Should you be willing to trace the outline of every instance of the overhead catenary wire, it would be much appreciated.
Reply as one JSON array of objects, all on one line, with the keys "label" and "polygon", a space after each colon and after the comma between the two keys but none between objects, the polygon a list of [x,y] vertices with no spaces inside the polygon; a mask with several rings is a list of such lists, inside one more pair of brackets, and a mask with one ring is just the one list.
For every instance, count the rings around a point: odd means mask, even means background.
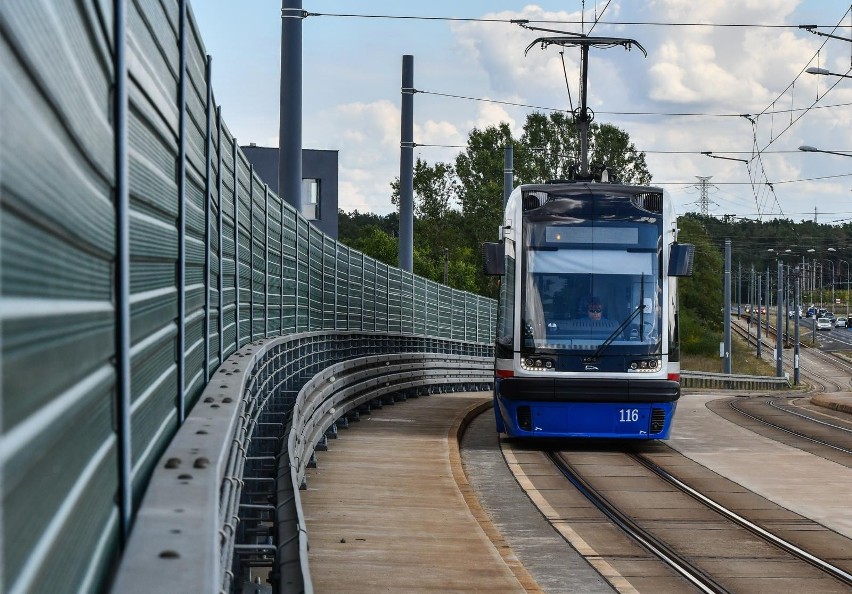
[{"label": "overhead catenary wire", "polygon": [[[482,102],[556,112],[571,113],[571,111],[560,108],[494,99],[418,89],[414,89],[413,93],[471,101]],[[612,111],[596,110],[596,114],[627,116],[652,116],[675,117],[705,117],[738,118],[751,115],[740,113],[713,113],[691,112],[661,112],[639,111]],[[761,112],[765,114],[774,113],[786,113],[800,111],[805,111],[809,109],[819,109],[851,106],[852,102],[815,106],[809,108],[787,109],[780,109],[773,112]]]},{"label": "overhead catenary wire", "polygon": [[595,20],[587,33],[589,36],[595,27],[595,26],[601,22],[600,17],[605,13],[611,2],[611,0],[607,0],[606,4],[601,11],[601,13],[595,15]]},{"label": "overhead catenary wire", "polygon": [[[516,24],[519,19],[478,17],[468,17],[384,14],[352,13],[338,13],[303,11],[303,17],[323,17],[381,19],[459,22],[474,22]],[[736,23],[683,22],[651,21],[612,21],[598,20],[596,24],[616,26],[688,27],[737,28],[789,29],[800,30],[802,25],[778,24]],[[526,23],[563,25],[584,25],[583,19],[523,19]],[[830,28],[835,25],[813,25],[817,28]]]},{"label": "overhead catenary wire", "polygon": [[[740,114],[690,112],[614,111],[598,111],[600,115],[652,117],[728,118],[747,117],[754,120],[763,115],[790,114],[790,128],[812,109],[822,109],[852,105],[848,103],[817,105],[817,101],[803,108],[796,108],[794,104],[788,104],[790,108],[780,109],[777,99],[756,115]],[[773,124],[772,141],[761,149],[755,146],[750,156],[758,161],[749,172],[750,183],[754,189],[756,205],[764,211],[770,202],[780,210],[781,205],[772,185],[800,182],[824,180],[846,176],[828,176],[770,182],[761,158],[762,152],[768,154],[785,152],[794,153],[798,151],[771,151],[770,147],[787,129],[781,130],[776,136]],[[594,22],[588,32],[597,25],[639,25],[681,27],[750,27],[768,29],[801,29],[800,25],[739,23],[677,23],[626,21],[606,21],[601,18],[610,4],[609,0],[599,14],[596,5]],[[323,13],[316,12],[308,16],[332,16],[370,18],[394,18],[429,21],[457,21],[519,24],[517,19],[448,17],[436,16]],[[425,94],[474,101],[480,101],[543,111],[566,112],[565,108],[556,108],[517,102],[425,91],[416,91]],[[590,22],[584,14],[581,20],[538,19],[524,21],[528,23],[579,24],[584,26]],[[573,103],[563,56],[563,70],[569,95],[569,104],[573,113]],[[739,154],[748,155],[748,151],[713,151],[719,154]],[[691,154],[693,151],[661,151],[660,154]],[[432,145],[441,148],[466,148],[462,145]],[[821,96],[822,101],[836,83]],[[836,30],[837,26],[818,25]],[[730,185],[741,185],[741,182],[731,182]],[[642,151],[654,155],[656,151]],[[416,146],[431,146],[425,144]]]}]

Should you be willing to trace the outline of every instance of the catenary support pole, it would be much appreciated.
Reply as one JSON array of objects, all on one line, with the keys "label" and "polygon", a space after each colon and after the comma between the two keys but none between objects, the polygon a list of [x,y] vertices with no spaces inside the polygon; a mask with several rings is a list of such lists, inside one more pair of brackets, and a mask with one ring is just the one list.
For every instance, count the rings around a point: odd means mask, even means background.
[{"label": "catenary support pole", "polygon": [[756,355],[759,360],[762,355],[762,346],[761,310],[761,301],[760,297],[762,293],[762,277],[759,273],[757,276],[757,297],[756,304],[752,310],[752,315],[754,315],[756,309],[757,317],[757,334]]},{"label": "catenary support pole", "polygon": [[732,374],[731,347],[731,239],[725,239],[724,266],[724,340],[723,352],[724,356],[723,365],[723,372],[727,374]]},{"label": "catenary support pole", "polygon": [[302,8],[302,0],[282,0],[282,28],[281,51],[280,98],[278,194],[281,198],[291,204],[297,212],[301,213],[302,161],[302,22],[306,15]]},{"label": "catenary support pole", "polygon": [[802,271],[797,266],[795,270],[794,295],[794,309],[795,313],[794,324],[794,384],[799,385],[799,358],[800,336],[800,286],[802,279],[801,275]]},{"label": "catenary support pole", "polygon": [[504,149],[503,191],[503,201],[504,209],[506,205],[513,189],[513,145],[509,143]]},{"label": "catenary support pole", "polygon": [[401,111],[400,173],[400,208],[399,231],[398,264],[400,269],[410,272],[413,270],[413,172],[413,97],[414,93],[413,66],[413,55],[403,55],[402,64]]},{"label": "catenary support pole", "polygon": [[782,320],[783,288],[783,265],[779,258],[777,265],[777,297],[776,347],[776,377],[783,377],[783,343]]}]

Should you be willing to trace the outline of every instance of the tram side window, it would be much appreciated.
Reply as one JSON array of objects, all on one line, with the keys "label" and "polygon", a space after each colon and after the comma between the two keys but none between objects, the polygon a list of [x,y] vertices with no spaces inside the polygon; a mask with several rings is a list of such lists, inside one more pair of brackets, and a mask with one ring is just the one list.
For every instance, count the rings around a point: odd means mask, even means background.
[{"label": "tram side window", "polygon": [[499,306],[497,314],[497,331],[495,355],[500,358],[509,358],[513,357],[514,333],[515,286],[515,259],[507,255],[506,260],[505,274],[501,279],[499,301]]}]

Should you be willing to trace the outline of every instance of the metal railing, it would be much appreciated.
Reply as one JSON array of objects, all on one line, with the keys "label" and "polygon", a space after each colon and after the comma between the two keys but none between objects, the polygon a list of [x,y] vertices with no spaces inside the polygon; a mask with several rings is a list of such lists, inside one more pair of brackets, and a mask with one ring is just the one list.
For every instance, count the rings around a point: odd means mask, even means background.
[{"label": "metal railing", "polygon": [[339,363],[314,376],[300,391],[286,434],[287,438],[278,463],[278,484],[276,516],[277,553],[273,575],[279,591],[312,591],[306,554],[308,538],[298,492],[306,487],[305,473],[307,468],[315,464],[314,449],[324,449],[327,436],[336,436],[339,424],[346,426],[353,419],[357,420],[361,411],[411,397],[424,396],[434,391],[465,390],[483,390],[491,387],[493,380],[493,357],[468,357],[462,360],[455,356],[432,353],[402,353],[388,356],[370,356]]},{"label": "metal railing", "polygon": [[731,374],[690,371],[681,371],[681,386],[685,388],[701,388],[743,390],[782,390],[790,387],[789,380],[785,377],[758,376],[739,374]]},{"label": "metal railing", "polygon": [[[493,363],[489,347],[439,338],[354,333],[308,333],[259,341],[246,346],[229,358],[217,373],[160,460],[150,482],[113,587],[116,593],[163,591],[229,592],[249,580],[252,567],[267,566],[272,572],[277,591],[302,591],[311,586],[306,557],[307,535],[297,493],[316,447],[322,448],[329,430],[357,415],[360,408],[435,390],[488,388],[493,380]],[[353,359],[352,353],[367,354]]]},{"label": "metal railing", "polygon": [[[0,468],[3,509],[0,538],[5,543],[0,592],[107,589],[122,549],[136,533],[160,478],[179,494],[195,494],[192,506],[171,506],[168,518],[182,517],[207,531],[199,541],[198,570],[219,578],[215,565],[227,565],[229,552],[220,550],[219,531],[241,530],[234,517],[262,511],[241,500],[245,485],[271,454],[258,447],[276,443],[301,383],[328,365],[374,352],[406,352],[416,340],[423,352],[491,348],[495,313],[494,300],[456,290],[380,262],[321,233],[262,182],[227,128],[212,91],[212,67],[187,1],[66,3],[36,0],[0,3],[2,198],[0,321],[3,327]],[[195,557],[164,524],[153,534],[149,552],[167,564]],[[264,363],[256,376],[241,375],[260,347],[274,340],[300,343],[278,354],[276,369]],[[204,565],[213,547],[220,558],[214,565]],[[359,343],[340,338],[347,333],[364,337]],[[262,420],[273,407],[278,421]],[[139,575],[142,585],[154,576]]]}]

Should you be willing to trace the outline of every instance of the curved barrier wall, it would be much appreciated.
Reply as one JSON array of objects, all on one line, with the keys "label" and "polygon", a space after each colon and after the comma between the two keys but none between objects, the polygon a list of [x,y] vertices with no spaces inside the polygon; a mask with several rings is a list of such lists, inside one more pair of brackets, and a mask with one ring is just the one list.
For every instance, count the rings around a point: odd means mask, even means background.
[{"label": "curved barrier wall", "polygon": [[225,125],[210,88],[211,66],[189,9],[182,0],[5,0],[0,6],[0,191],[0,322],[2,326],[2,396],[0,400],[0,562],[0,591],[103,590],[132,525],[153,468],[222,361],[249,343],[269,337],[310,332],[360,331],[398,336],[411,335],[490,345],[495,307],[491,300],[451,289],[378,262],[323,235],[262,184]]}]

